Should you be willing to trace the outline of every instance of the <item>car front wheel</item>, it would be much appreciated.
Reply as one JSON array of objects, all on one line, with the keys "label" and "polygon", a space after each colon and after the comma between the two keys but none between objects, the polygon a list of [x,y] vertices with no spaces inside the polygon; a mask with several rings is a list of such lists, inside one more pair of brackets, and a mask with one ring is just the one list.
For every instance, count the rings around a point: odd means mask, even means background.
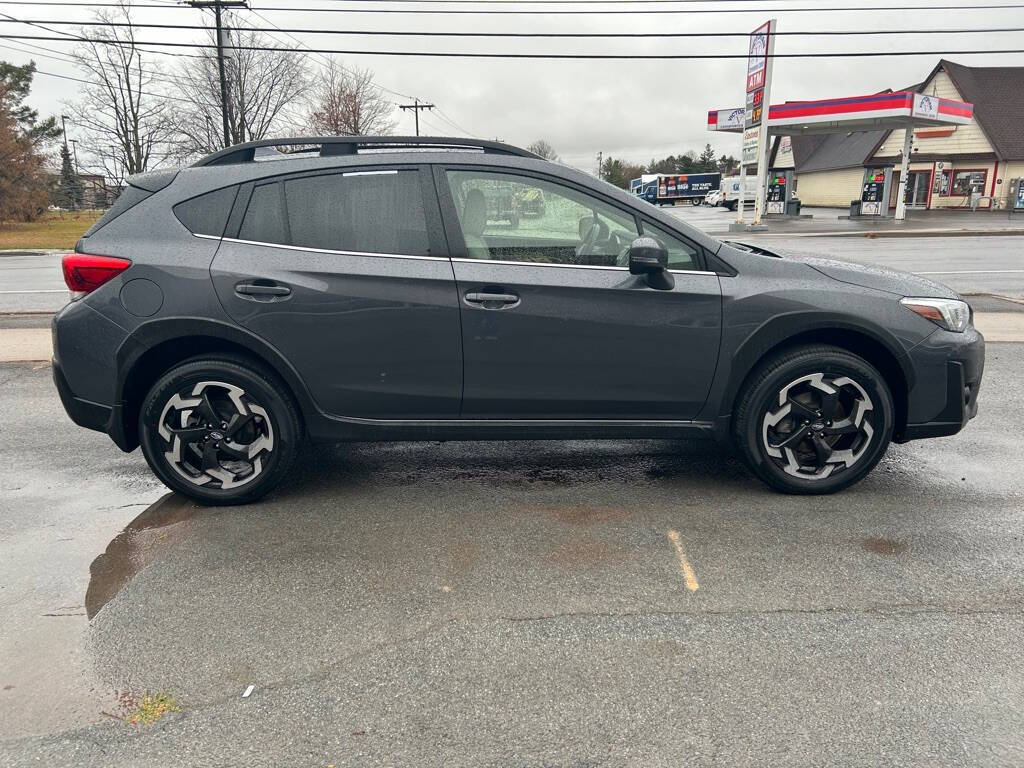
[{"label": "car front wheel", "polygon": [[797,494],[819,494],[836,492],[857,482],[873,468],[887,450],[894,428],[894,408],[892,394],[880,373],[865,360],[836,346],[810,345],[791,349],[766,361],[755,371],[741,393],[733,424],[733,438],[746,463],[756,475],[776,490]]},{"label": "car front wheel", "polygon": [[283,383],[269,372],[243,359],[192,359],[168,371],[151,388],[143,402],[139,418],[140,444],[151,469],[169,488],[206,505],[246,504],[259,498],[276,486],[293,463],[302,431],[297,410]]}]

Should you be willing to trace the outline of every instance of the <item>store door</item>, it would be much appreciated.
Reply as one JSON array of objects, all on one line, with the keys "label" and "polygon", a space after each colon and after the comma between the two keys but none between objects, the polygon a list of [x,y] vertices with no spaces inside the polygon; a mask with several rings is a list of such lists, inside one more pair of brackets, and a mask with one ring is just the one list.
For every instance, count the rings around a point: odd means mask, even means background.
[{"label": "store door", "polygon": [[931,181],[931,171],[910,171],[908,175],[905,200],[907,208],[914,209],[926,209],[928,198],[928,192]]}]

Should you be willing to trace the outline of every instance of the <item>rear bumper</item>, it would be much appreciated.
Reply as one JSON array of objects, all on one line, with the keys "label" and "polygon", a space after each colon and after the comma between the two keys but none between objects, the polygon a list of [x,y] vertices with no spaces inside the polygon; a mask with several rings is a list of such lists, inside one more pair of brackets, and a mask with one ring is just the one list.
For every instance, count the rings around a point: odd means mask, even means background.
[{"label": "rear bumper", "polygon": [[[977,413],[979,392],[984,366],[984,340],[980,333],[971,328],[963,334],[941,333],[913,350],[912,355],[918,365],[918,385],[910,392],[908,406],[908,422],[903,430],[894,437],[895,442],[906,442],[911,440],[952,435],[960,431]],[[934,415],[922,420],[920,415],[933,411]]]},{"label": "rear bumper", "polygon": [[106,432],[113,408],[77,397],[73,394],[58,360],[52,359],[52,371],[53,379],[63,406],[68,415],[74,423],[82,427],[98,431]]}]

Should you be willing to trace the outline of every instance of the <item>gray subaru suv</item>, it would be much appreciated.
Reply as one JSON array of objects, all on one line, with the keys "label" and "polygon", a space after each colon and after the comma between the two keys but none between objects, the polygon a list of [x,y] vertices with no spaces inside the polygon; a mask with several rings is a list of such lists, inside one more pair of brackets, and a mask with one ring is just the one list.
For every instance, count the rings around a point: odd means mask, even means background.
[{"label": "gray subaru suv", "polygon": [[975,415],[985,350],[968,305],[947,287],[912,275],[825,260],[783,258],[753,246],[719,241],[597,179],[502,143],[441,138],[345,137],[253,142],[224,149],[188,167],[133,176],[115,204],[83,237],[62,264],[73,300],[55,316],[53,376],[65,409],[77,425],[106,432],[124,452],[140,446],[152,470],[169,488],[207,504],[239,504],[257,499],[281,481],[304,441],[676,438],[703,433],[733,445],[756,476],[780,492],[831,493],[857,482],[877,463],[891,442],[955,434]]}]

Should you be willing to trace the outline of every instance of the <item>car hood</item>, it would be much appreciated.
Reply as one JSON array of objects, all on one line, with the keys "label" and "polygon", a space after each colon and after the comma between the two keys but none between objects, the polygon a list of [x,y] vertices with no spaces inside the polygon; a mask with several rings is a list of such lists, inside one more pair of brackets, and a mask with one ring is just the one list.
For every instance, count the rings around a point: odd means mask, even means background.
[{"label": "car hood", "polygon": [[841,282],[891,293],[895,295],[938,298],[959,298],[958,294],[947,286],[920,276],[875,265],[865,265],[827,259],[788,256],[786,258],[802,262],[826,276]]}]

